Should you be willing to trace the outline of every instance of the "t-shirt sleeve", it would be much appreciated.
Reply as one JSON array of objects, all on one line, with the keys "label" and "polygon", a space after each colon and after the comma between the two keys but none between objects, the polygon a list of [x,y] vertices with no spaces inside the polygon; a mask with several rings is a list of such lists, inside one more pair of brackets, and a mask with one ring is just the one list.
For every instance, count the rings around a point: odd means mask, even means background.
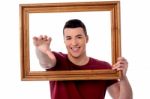
[{"label": "t-shirt sleeve", "polygon": [[[114,84],[115,83],[117,83],[119,81],[116,79],[112,80],[107,80],[107,87],[108,87]],[[110,63],[106,62],[105,63],[105,67],[106,65],[107,69],[111,69],[112,67]]]},{"label": "t-shirt sleeve", "polygon": [[116,79],[114,80],[107,80],[106,84],[107,82],[107,88],[112,85],[118,82],[118,80]]},{"label": "t-shirt sleeve", "polygon": [[64,54],[60,52],[53,52],[55,51],[51,52],[55,55],[56,59],[56,65],[53,67],[49,69],[47,69],[47,71],[54,70],[61,70],[62,69],[62,65],[64,64],[62,64],[65,60],[65,54]]}]

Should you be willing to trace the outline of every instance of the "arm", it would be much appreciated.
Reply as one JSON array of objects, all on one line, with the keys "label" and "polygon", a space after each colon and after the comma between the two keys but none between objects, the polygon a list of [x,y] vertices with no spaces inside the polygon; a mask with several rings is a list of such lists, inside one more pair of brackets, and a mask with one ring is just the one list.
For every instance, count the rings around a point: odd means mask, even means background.
[{"label": "arm", "polygon": [[119,59],[118,57],[118,61],[115,65],[113,69],[120,70],[122,70],[123,74],[122,78],[121,79],[120,78],[118,82],[112,85],[108,88],[108,92],[109,92],[113,99],[132,99],[133,97],[132,93],[132,89],[128,80],[127,75],[126,77],[126,72],[128,67],[128,63],[127,62],[124,58],[120,57]]},{"label": "arm", "polygon": [[56,63],[56,58],[54,54],[52,52],[49,47],[51,42],[51,38],[49,38],[46,36],[42,36],[38,37],[35,37],[33,38],[34,44],[36,48],[36,54],[39,60],[40,65],[44,68],[47,69],[54,67]]}]

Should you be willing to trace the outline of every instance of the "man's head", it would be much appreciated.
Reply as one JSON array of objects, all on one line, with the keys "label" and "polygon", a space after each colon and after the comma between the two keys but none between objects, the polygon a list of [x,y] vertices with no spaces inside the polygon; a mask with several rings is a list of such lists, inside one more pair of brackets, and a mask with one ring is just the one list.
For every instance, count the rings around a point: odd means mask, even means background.
[{"label": "man's head", "polygon": [[71,57],[76,58],[81,57],[86,55],[86,44],[88,41],[88,37],[85,25],[84,26],[83,22],[77,19],[73,19],[68,21],[67,21],[65,25],[63,30],[64,40],[66,47],[68,51],[68,55]]},{"label": "man's head", "polygon": [[81,20],[77,19],[70,19],[72,20],[68,20],[65,24],[63,29],[63,33],[64,35],[64,30],[67,28],[74,28],[81,27],[84,31],[84,33],[87,37],[87,32],[86,28],[84,24]]}]

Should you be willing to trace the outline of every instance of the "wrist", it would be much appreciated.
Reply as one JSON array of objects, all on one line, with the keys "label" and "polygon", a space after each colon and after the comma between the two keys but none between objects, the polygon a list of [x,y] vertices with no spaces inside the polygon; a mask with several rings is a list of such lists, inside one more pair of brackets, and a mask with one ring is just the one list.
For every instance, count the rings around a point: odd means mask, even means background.
[{"label": "wrist", "polygon": [[48,55],[51,51],[51,49],[49,49],[45,51],[45,55],[46,53]]},{"label": "wrist", "polygon": [[128,80],[127,76],[125,75],[124,77],[123,75],[120,79],[120,81],[124,81]]}]

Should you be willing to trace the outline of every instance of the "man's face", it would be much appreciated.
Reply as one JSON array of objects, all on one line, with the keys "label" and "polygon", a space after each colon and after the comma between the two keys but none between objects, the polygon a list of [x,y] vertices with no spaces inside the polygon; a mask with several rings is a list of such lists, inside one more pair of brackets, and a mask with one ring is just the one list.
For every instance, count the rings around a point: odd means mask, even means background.
[{"label": "man's face", "polygon": [[78,28],[65,28],[64,31],[64,42],[68,51],[68,55],[69,55],[74,58],[82,57],[82,56],[86,55],[86,44],[88,40],[88,38],[85,34],[83,29],[80,27],[76,27]]}]

